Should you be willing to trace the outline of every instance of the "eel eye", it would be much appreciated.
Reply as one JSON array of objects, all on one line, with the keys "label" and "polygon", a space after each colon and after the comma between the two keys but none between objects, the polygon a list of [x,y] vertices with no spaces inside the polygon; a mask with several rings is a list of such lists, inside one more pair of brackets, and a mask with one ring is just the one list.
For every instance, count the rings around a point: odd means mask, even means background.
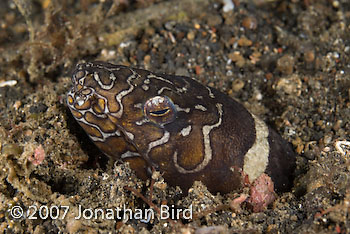
[{"label": "eel eye", "polygon": [[174,105],[172,101],[168,97],[164,96],[156,96],[147,100],[145,104],[144,105],[144,113],[148,119],[154,122],[161,124],[163,124],[171,122],[175,119],[176,115],[176,110]]},{"label": "eel eye", "polygon": [[150,115],[155,116],[163,116],[165,115],[170,111],[169,108],[167,108],[160,110],[150,111]]}]

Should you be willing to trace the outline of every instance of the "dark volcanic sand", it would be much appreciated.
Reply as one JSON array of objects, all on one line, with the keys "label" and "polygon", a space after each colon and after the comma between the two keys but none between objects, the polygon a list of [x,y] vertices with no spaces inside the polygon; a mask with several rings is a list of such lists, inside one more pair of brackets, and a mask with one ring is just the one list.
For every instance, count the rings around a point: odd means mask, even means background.
[{"label": "dark volcanic sand", "polygon": [[[350,233],[350,80],[349,76],[350,34],[350,1],[303,0],[277,1],[272,0],[236,1],[234,11],[223,12],[223,3],[218,0],[181,0],[177,1],[127,0],[106,1],[88,0],[74,1],[36,0],[30,5],[17,0],[18,9],[13,1],[3,0],[0,5],[0,87],[0,109],[0,231],[7,233],[107,233],[114,232],[171,233],[307,233]],[[222,204],[227,204],[240,194],[234,193],[224,196],[210,194],[202,184],[196,183],[186,197],[181,197],[181,189],[168,187],[159,175],[156,179],[152,199],[155,205],[166,204],[186,208],[192,205],[196,218],[173,222],[156,217],[147,222],[136,219],[75,219],[80,205],[85,208],[127,208],[144,210],[149,207],[140,197],[123,188],[127,186],[137,189],[142,195],[149,196],[150,181],[139,181],[127,165],[116,163],[102,155],[72,117],[65,103],[65,95],[71,86],[70,73],[76,63],[83,60],[101,60],[148,69],[152,71],[191,76],[234,97],[272,126],[293,145],[298,155],[295,185],[292,191],[281,195],[265,212],[253,213],[243,205],[242,210],[226,209],[215,211]],[[26,210],[31,206],[43,207],[70,206],[64,219],[52,217],[25,218],[14,219],[8,211],[17,205]],[[16,84],[3,82],[15,80]]]}]

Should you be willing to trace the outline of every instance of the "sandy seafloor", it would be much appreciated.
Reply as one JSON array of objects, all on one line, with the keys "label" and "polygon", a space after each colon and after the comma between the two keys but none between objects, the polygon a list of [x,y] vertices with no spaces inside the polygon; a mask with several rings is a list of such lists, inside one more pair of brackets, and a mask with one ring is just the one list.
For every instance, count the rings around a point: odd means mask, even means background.
[{"label": "sandy seafloor", "polygon": [[[119,0],[111,1],[86,0],[76,1],[34,0],[30,4],[20,0],[15,1],[1,0],[0,5],[0,206],[0,232],[5,233],[270,233],[350,233],[350,76],[350,2],[346,0],[305,0],[277,1],[273,0],[235,1],[234,10],[225,11],[220,0],[138,1]],[[70,113],[65,102],[65,95],[71,86],[70,73],[76,63],[84,60],[101,60],[148,69],[152,71],[196,77],[200,82],[216,88],[238,100],[272,126],[291,143],[298,154],[295,184],[291,192],[282,194],[265,212],[253,213],[243,205],[241,210],[216,209],[239,195],[237,191],[224,196],[209,193],[201,183],[195,184],[184,198],[180,189],[167,186],[160,176],[156,179],[152,199],[154,205],[166,204],[181,207],[193,206],[193,220],[161,221],[158,216],[148,221],[136,219],[75,219],[80,205],[84,208],[116,208],[145,209],[150,207],[138,196],[123,188],[128,186],[136,189],[145,196],[149,196],[150,181],[145,182],[138,179],[128,166],[106,158],[91,142]],[[37,211],[32,220],[27,214],[16,220],[10,213],[17,206],[22,207],[26,214],[34,206],[41,209],[70,206],[65,218],[39,216]]]}]

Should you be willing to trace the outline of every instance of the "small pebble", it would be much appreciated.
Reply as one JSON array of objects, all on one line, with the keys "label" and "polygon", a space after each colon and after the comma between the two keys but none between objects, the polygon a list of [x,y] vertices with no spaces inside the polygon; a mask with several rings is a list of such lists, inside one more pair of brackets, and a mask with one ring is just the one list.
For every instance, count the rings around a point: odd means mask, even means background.
[{"label": "small pebble", "polygon": [[195,36],[195,32],[193,31],[189,31],[187,34],[187,39],[191,41],[194,40]]},{"label": "small pebble", "polygon": [[31,135],[32,137],[33,131],[29,129],[24,131],[24,136],[30,137]]},{"label": "small pebble", "polygon": [[9,86],[13,86],[17,84],[17,81],[15,80],[7,80],[9,81],[4,81],[0,82],[0,88],[3,87]]},{"label": "small pebble", "polygon": [[228,231],[226,227],[222,226],[212,226],[208,227],[204,227],[198,228],[195,232],[195,234],[213,234],[228,233]]},{"label": "small pebble", "polygon": [[15,23],[16,23],[16,14],[13,12],[8,12],[10,13],[6,13],[5,16],[5,20],[7,24],[7,25],[11,25]]},{"label": "small pebble", "polygon": [[160,172],[158,171],[154,171],[152,174],[152,179],[154,180],[158,180],[160,176]]},{"label": "small pebble", "polygon": [[257,24],[257,19],[254,17],[248,16],[244,18],[242,22],[242,26],[247,29],[254,30],[257,28],[258,22]]},{"label": "small pebble", "polygon": [[17,144],[5,144],[4,146],[3,144],[1,151],[2,155],[12,155],[16,156],[20,155],[23,151],[23,148],[21,147]]},{"label": "small pebble", "polygon": [[18,110],[21,105],[22,105],[21,101],[17,100],[14,104],[13,107],[16,109],[14,110]]},{"label": "small pebble", "polygon": [[277,67],[276,65],[277,70],[284,74],[289,75],[293,73],[294,65],[294,58],[290,55],[285,55],[283,56],[277,60]]},{"label": "small pebble", "polygon": [[253,44],[251,40],[250,40],[244,36],[240,38],[237,42],[239,46],[246,47],[251,46]]},{"label": "small pebble", "polygon": [[154,185],[154,187],[158,189],[163,191],[167,188],[167,184],[164,182],[155,182]]},{"label": "small pebble", "polygon": [[252,64],[256,64],[259,60],[260,62],[260,58],[262,54],[258,51],[256,51],[252,53],[249,57]]},{"label": "small pebble", "polygon": [[208,26],[213,27],[221,24],[223,21],[222,17],[219,15],[213,14],[209,14],[208,17],[207,22]]},{"label": "small pebble", "polygon": [[323,139],[324,144],[328,144],[331,143],[332,139],[332,136],[330,135],[325,135]]},{"label": "small pebble", "polygon": [[341,127],[343,121],[341,120],[337,120],[333,127],[333,130],[338,131]]},{"label": "small pebble", "polygon": [[200,24],[196,23],[194,24],[194,28],[198,30],[199,29],[201,28]]},{"label": "small pebble", "polygon": [[323,151],[327,153],[330,152],[331,148],[330,150],[330,146],[329,148],[328,146],[324,148]]},{"label": "small pebble", "polygon": [[175,74],[175,75],[180,76],[189,76],[190,75],[186,68],[182,68],[180,67],[176,69]]},{"label": "small pebble", "polygon": [[315,60],[315,54],[313,50],[307,50],[304,54],[304,59],[307,63],[311,63],[312,62]]},{"label": "small pebble", "polygon": [[145,64],[149,65],[151,60],[151,56],[149,55],[145,55],[143,61],[144,59],[144,64]]},{"label": "small pebble", "polygon": [[266,79],[269,80],[273,78],[273,74],[270,72],[268,73],[266,73],[265,76]]},{"label": "small pebble", "polygon": [[339,8],[340,3],[338,2],[340,1],[334,1],[333,0],[332,5],[334,8]]},{"label": "small pebble", "polygon": [[239,79],[235,79],[232,84],[232,89],[234,92],[238,92],[243,88],[245,84],[242,80]]},{"label": "small pebble", "polygon": [[243,67],[245,64],[245,60],[243,56],[241,55],[239,51],[235,51],[235,52],[229,54],[228,57],[234,62],[235,62],[238,67]]},{"label": "small pebble", "polygon": [[202,67],[198,65],[196,65],[195,68],[196,75],[200,75],[203,71]]},{"label": "small pebble", "polygon": [[301,94],[302,83],[298,75],[294,74],[294,75],[287,77],[282,78],[278,80],[276,85],[274,85],[274,88],[277,90],[282,91],[287,94],[291,95],[300,96]]},{"label": "small pebble", "polygon": [[29,112],[33,114],[34,113],[41,113],[45,112],[48,108],[45,104],[41,103],[37,103],[39,104],[34,105],[29,108]]},{"label": "small pebble", "polygon": [[228,12],[233,10],[234,8],[234,2],[233,4],[232,0],[223,0],[224,5],[223,8],[223,12]]}]

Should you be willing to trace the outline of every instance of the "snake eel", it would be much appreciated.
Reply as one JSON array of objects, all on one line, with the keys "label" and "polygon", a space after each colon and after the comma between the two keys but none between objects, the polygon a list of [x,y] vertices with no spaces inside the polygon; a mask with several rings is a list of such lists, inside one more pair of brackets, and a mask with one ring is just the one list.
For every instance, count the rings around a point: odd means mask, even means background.
[{"label": "snake eel", "polygon": [[257,117],[251,113],[242,105],[225,94],[213,88],[202,85],[194,79],[187,77],[154,73],[146,70],[111,64],[106,62],[87,62],[78,64],[72,74],[73,88],[67,93],[67,102],[72,114],[100,150],[110,157],[127,162],[140,178],[147,179],[151,167],[161,172],[167,183],[173,186],[179,186],[184,190],[190,188],[194,181],[202,181],[211,192],[227,193],[241,188],[246,177],[252,182],[264,173],[271,177],[276,191],[281,192],[287,191],[293,186],[293,174],[295,167],[295,155],[289,143]]}]

